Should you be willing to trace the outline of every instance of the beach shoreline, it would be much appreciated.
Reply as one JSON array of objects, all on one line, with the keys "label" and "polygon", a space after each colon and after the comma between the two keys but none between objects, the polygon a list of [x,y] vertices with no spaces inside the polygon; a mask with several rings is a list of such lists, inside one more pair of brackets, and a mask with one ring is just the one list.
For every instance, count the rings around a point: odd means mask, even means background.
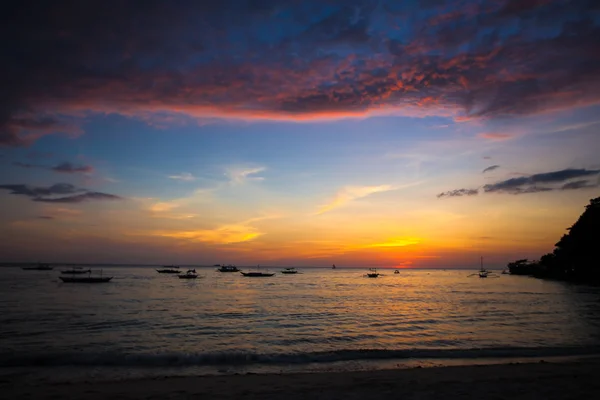
[{"label": "beach shoreline", "polygon": [[285,398],[291,400],[303,398],[324,399],[350,399],[417,398],[421,399],[448,398],[519,398],[536,399],[593,398],[600,395],[600,358],[592,358],[574,361],[518,363],[380,370],[349,372],[329,372],[286,374],[259,374],[174,377],[170,376],[151,378],[110,381],[92,381],[65,383],[16,384],[8,379],[0,383],[0,387],[6,398],[16,399],[27,398],[46,399],[55,398],[82,398],[97,399],[113,397],[122,399],[161,398],[177,399],[193,397],[217,399],[272,399]]}]

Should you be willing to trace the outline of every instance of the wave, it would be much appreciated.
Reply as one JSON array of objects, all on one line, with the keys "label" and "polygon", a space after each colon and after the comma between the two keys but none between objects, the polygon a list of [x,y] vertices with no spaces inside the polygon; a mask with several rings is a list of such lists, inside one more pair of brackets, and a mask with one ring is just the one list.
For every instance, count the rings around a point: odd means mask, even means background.
[{"label": "wave", "polygon": [[15,367],[58,367],[65,366],[100,367],[180,367],[266,364],[282,365],[343,362],[347,361],[403,359],[423,360],[432,359],[463,359],[468,360],[492,358],[500,359],[505,358],[548,357],[600,355],[600,345],[591,347],[503,347],[472,349],[410,349],[390,350],[368,349],[348,349],[326,352],[263,354],[242,352],[202,353],[151,353],[81,352],[34,354],[17,354],[13,352],[0,355],[0,368]]}]

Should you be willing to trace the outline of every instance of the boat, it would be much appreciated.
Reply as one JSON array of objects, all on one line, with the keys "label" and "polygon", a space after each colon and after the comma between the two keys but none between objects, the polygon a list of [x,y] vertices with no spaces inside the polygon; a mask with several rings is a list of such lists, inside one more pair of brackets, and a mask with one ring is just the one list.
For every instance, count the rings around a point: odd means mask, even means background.
[{"label": "boat", "polygon": [[185,274],[179,275],[178,276],[179,279],[194,279],[198,278],[198,276],[195,270],[195,269],[191,270],[188,270]]},{"label": "boat", "polygon": [[394,274],[399,274],[400,273],[399,270],[396,269],[394,272]]},{"label": "boat", "polygon": [[377,272],[376,268],[369,268],[369,271],[371,271],[367,273],[367,277],[372,278],[376,278],[380,276],[381,275]]},{"label": "boat", "polygon": [[235,266],[231,265],[225,266],[226,265],[221,265],[220,268],[217,269],[217,271],[222,272],[240,272],[240,269]]},{"label": "boat", "polygon": [[336,267],[334,263],[332,266],[332,269],[336,269]]},{"label": "boat", "polygon": [[282,272],[280,273],[285,274],[296,274],[299,272],[294,268],[286,268],[280,271]]},{"label": "boat", "polygon": [[258,270],[259,268],[260,270],[260,266],[257,266],[257,270],[258,271],[254,271],[246,272],[240,271],[241,274],[246,277],[271,277],[275,275],[275,273],[269,273],[267,269],[267,272],[262,272]]},{"label": "boat", "polygon": [[491,271],[484,269],[483,264],[483,257],[481,257],[480,266],[480,268],[478,272],[470,275],[468,276],[477,276],[480,278],[497,277],[495,278],[499,277],[496,275]]},{"label": "boat", "polygon": [[159,273],[177,274],[181,273],[178,266],[164,266],[162,267],[164,268],[160,269],[155,270]]},{"label": "boat", "polygon": [[509,274],[511,273],[507,270],[505,269],[500,273],[503,274]]},{"label": "boat", "polygon": [[69,277],[59,277],[60,280],[65,283],[105,283],[110,281],[114,277],[106,277],[102,276],[102,269],[100,272],[100,276],[91,276],[91,271],[90,269],[87,276],[77,277],[73,276]]},{"label": "boat", "polygon": [[39,263],[38,264],[34,266],[22,267],[22,270],[45,270],[45,271],[54,269],[49,264]]},{"label": "boat", "polygon": [[89,268],[85,270],[80,267],[73,267],[72,269],[66,270],[61,270],[60,273],[63,274],[67,274],[74,275],[90,273],[91,271]]}]

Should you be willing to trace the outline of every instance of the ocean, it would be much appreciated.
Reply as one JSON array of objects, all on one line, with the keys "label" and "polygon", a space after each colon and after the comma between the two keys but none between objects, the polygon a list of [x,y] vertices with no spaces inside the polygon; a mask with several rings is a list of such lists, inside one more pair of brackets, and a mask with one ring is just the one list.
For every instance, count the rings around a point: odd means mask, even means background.
[{"label": "ocean", "polygon": [[112,266],[102,268],[104,275],[114,276],[112,282],[92,285],[61,283],[58,267],[51,271],[28,271],[9,267],[0,269],[0,378],[59,381],[186,375],[341,371],[486,362],[600,354],[600,288],[508,275],[484,279],[469,276],[470,270],[428,270],[402,269],[398,275],[391,270],[379,270],[384,274],[375,279],[365,277],[366,269],[332,269],[302,268],[297,276],[278,273],[270,278],[246,278],[237,273],[220,273],[214,268],[196,268],[203,278],[187,281],[168,274],[158,274],[153,267]]}]

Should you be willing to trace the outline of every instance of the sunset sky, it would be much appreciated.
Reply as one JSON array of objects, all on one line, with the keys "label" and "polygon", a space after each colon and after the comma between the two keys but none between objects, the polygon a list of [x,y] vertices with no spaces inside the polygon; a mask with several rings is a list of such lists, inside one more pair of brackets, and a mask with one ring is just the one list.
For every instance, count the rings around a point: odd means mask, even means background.
[{"label": "sunset sky", "polygon": [[386,1],[349,0],[227,1],[92,1],[16,2],[2,14],[3,62],[0,66],[0,261],[271,265],[477,268],[481,254],[489,267],[500,267],[515,258],[535,258],[550,250],[583,211],[590,198],[600,195],[600,2],[596,0]]}]

